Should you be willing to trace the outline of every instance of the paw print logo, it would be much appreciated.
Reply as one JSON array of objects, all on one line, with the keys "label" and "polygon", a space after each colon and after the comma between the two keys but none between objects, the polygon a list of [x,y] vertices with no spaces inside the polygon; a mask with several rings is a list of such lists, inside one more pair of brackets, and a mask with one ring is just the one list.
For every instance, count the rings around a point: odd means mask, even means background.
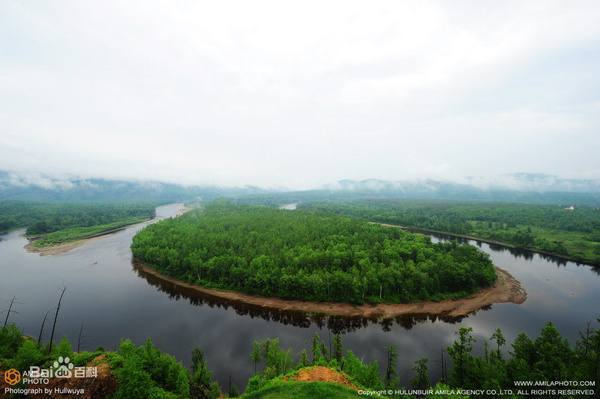
[{"label": "paw print logo", "polygon": [[21,379],[21,375],[19,371],[15,369],[9,369],[5,374],[5,382],[6,382],[10,385],[14,385],[18,383]]},{"label": "paw print logo", "polygon": [[74,366],[70,361],[69,357],[63,358],[61,355],[53,364],[55,370],[53,375],[57,378],[71,378],[72,374],[72,370]]}]

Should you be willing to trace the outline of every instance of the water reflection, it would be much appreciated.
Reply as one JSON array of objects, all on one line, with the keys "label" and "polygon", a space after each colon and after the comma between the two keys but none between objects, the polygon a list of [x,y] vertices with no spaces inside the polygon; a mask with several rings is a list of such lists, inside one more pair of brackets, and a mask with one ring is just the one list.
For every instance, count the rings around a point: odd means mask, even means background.
[{"label": "water reflection", "polygon": [[[374,317],[348,316],[332,316],[320,314],[277,309],[219,297],[208,294],[164,280],[144,270],[140,262],[132,257],[132,268],[135,273],[147,281],[149,285],[156,287],[157,291],[165,293],[171,299],[177,301],[183,299],[196,306],[207,306],[211,308],[233,309],[239,316],[248,316],[253,319],[257,318],[302,328],[311,328],[314,324],[318,329],[326,328],[333,333],[343,334],[356,331],[362,328],[366,328],[370,325],[379,324],[385,332],[390,331],[392,326],[396,324],[408,331],[418,324],[440,321],[451,324],[459,323],[468,316],[451,316],[447,314],[436,315],[420,314],[403,315],[385,319]],[[491,309],[491,305],[478,309],[483,311]]]},{"label": "water reflection", "polygon": [[[482,249],[485,243],[493,252],[506,252],[512,255],[516,258],[523,259],[529,261],[533,260],[536,255],[550,263],[555,264],[560,267],[566,267],[569,262],[574,263],[579,266],[589,266],[589,265],[547,254],[533,251],[521,248],[511,247],[505,246],[505,245],[460,237],[439,233],[426,233],[431,237],[440,241],[456,241],[462,244],[469,243],[477,246]],[[600,274],[600,270],[596,267],[592,266],[597,274]],[[425,233],[422,231],[413,230],[417,232]]]}]

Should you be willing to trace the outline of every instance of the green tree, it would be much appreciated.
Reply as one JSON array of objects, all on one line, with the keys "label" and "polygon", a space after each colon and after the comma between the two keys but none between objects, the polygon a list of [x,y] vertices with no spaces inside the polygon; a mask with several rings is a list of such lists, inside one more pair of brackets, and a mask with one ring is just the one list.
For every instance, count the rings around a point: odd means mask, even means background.
[{"label": "green tree", "polygon": [[23,342],[23,336],[19,328],[15,323],[11,323],[10,325],[1,327],[0,330],[0,358],[4,358],[6,359],[13,358],[16,354],[19,348]]},{"label": "green tree", "polygon": [[70,343],[66,336],[63,336],[60,342],[57,350],[57,354],[58,356],[62,356],[63,358],[68,357],[72,357],[73,351]]},{"label": "green tree", "polygon": [[343,356],[343,349],[342,338],[340,334],[335,334],[334,337],[334,343],[333,358],[339,363],[337,364],[341,364]]},{"label": "green tree", "polygon": [[204,390],[204,392],[208,392],[209,397],[214,398],[219,397],[221,393],[218,384],[215,382],[211,382],[212,376],[212,371],[209,371],[207,367],[207,362],[205,358],[204,353],[200,348],[197,347],[192,350],[192,364],[191,368],[193,377],[192,380]]},{"label": "green tree", "polygon": [[[596,387],[600,386],[600,330],[593,329],[590,322],[588,323],[584,332],[579,332],[580,338],[576,345],[575,353],[577,360],[578,368],[577,366],[578,380],[595,381]],[[600,391],[596,390],[595,397],[600,397]],[[600,318],[598,320],[600,323]]]},{"label": "green tree", "polygon": [[517,380],[531,380],[535,379],[533,372],[534,366],[537,361],[537,354],[532,340],[524,333],[520,333],[516,338],[512,344],[513,350],[510,354],[511,356],[507,363],[507,375],[508,379]]},{"label": "green tree", "polygon": [[572,376],[572,366],[574,362],[574,353],[567,339],[564,339],[552,322],[548,322],[546,326],[542,329],[540,337],[535,340],[534,345],[537,355],[537,361],[534,366],[539,378],[548,381],[558,381],[569,380]]},{"label": "green tree", "polygon": [[119,388],[114,395],[114,399],[145,399],[150,397],[151,378],[149,373],[144,370],[141,359],[137,357],[132,357],[125,361],[122,368],[116,371],[116,375]]},{"label": "green tree", "polygon": [[453,367],[451,376],[451,380],[454,386],[465,388],[470,388],[470,374],[473,370],[474,363],[474,359],[471,353],[473,343],[477,341],[470,335],[473,331],[473,327],[461,327],[458,332],[459,337],[459,341],[454,341],[453,347],[447,347],[446,350],[453,360]]},{"label": "green tree", "polygon": [[429,387],[430,381],[428,374],[428,357],[424,357],[414,362],[416,363],[411,369],[417,373],[416,377],[411,378],[410,381],[412,385],[415,389],[423,390]]},{"label": "green tree", "polygon": [[504,337],[500,328],[497,328],[490,338],[491,340],[495,340],[497,345],[497,349],[496,350],[492,350],[492,358],[493,358],[499,362],[502,361],[502,355],[501,348],[506,342],[505,338]]},{"label": "green tree", "polygon": [[312,356],[312,364],[316,364],[320,358],[320,342],[321,340],[319,335],[317,331],[315,333],[312,340],[312,348],[311,352]]},{"label": "green tree", "polygon": [[298,356],[299,358],[297,367],[302,368],[310,366],[310,364],[311,364],[307,354],[306,349],[302,349],[301,353]]},{"label": "green tree", "polygon": [[251,358],[254,364],[255,368],[255,374],[257,371],[257,364],[261,362],[261,357],[260,346],[258,342],[254,341],[253,350],[251,353]]},{"label": "green tree", "polygon": [[386,388],[394,388],[399,385],[399,381],[396,377],[397,377],[396,367],[397,357],[397,351],[396,353],[397,344],[384,348],[388,351],[387,358],[387,363],[386,374],[384,382]]},{"label": "green tree", "polygon": [[378,362],[375,361],[367,365],[363,364],[354,354],[352,351],[348,350],[344,359],[342,367],[345,372],[356,379],[358,383],[365,387],[372,389],[382,389],[383,385],[380,378]]},{"label": "green tree", "polygon": [[16,369],[22,371],[28,370],[30,366],[34,365],[38,365],[42,363],[47,357],[40,351],[44,350],[38,346],[36,342],[30,339],[25,339],[22,343],[17,352],[12,363],[11,367]]}]

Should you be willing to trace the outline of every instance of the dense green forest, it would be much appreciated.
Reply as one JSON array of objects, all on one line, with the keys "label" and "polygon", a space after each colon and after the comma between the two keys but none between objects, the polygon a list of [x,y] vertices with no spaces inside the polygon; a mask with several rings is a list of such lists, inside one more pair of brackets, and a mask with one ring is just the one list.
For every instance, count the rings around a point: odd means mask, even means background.
[{"label": "dense green forest", "polygon": [[358,200],[312,201],[299,204],[298,208],[303,209],[329,212],[375,222],[399,225],[455,234],[467,235],[510,244],[518,247],[529,248],[567,257],[579,261],[600,265],[600,211],[595,207],[577,207],[572,210],[566,210],[564,206],[537,205],[509,203],[466,201],[378,199],[362,199]]},{"label": "dense green forest", "polygon": [[288,211],[264,207],[236,206],[224,201],[216,201],[178,218],[165,220],[147,227],[135,236],[131,247],[134,255],[152,268],[184,281],[204,286],[289,299],[362,303],[386,301],[399,302],[464,296],[495,281],[496,273],[489,256],[473,246],[450,243],[432,244],[428,237],[370,224],[359,220],[327,213],[307,211]]},{"label": "dense green forest", "polygon": [[[430,359],[426,357],[416,360],[412,368],[414,375],[407,381],[400,381],[397,374],[397,365],[402,362],[402,348],[394,345],[382,349],[386,354],[386,363],[380,366],[376,361],[366,364],[350,350],[344,351],[342,337],[336,334],[328,344],[316,333],[309,343],[309,350],[303,349],[297,354],[281,348],[278,338],[255,342],[252,349],[248,348],[249,357],[254,365],[254,376],[248,380],[243,397],[250,398],[273,397],[321,397],[342,398],[358,396],[356,390],[341,388],[326,383],[301,385],[288,382],[289,378],[304,370],[317,366],[327,367],[340,373],[362,392],[386,391],[384,396],[409,399],[418,395],[405,392],[419,390],[424,394],[417,396],[430,398],[454,398],[463,397],[484,398],[545,398],[600,397],[600,331],[588,323],[574,346],[552,325],[549,321],[534,340],[523,333],[519,334],[510,346],[499,328],[493,331],[488,340],[479,343],[473,338],[473,327],[460,327],[453,344],[445,348],[446,359]],[[122,341],[118,350],[113,352],[99,348],[92,352],[74,352],[69,341],[64,336],[58,345],[43,344],[23,335],[15,324],[0,328],[0,367],[5,371],[13,368],[23,373],[32,366],[49,367],[59,356],[68,357],[75,367],[107,362],[116,384],[106,383],[96,388],[104,389],[102,397],[137,399],[146,398],[217,398],[221,393],[221,388],[212,380],[203,351],[196,347],[192,352],[191,372],[185,368],[171,356],[156,349],[149,338],[143,346],[137,347],[129,340]],[[433,366],[442,368],[442,378],[434,386],[431,381],[428,370]],[[239,396],[238,387],[231,385],[227,388],[229,398]],[[20,382],[12,387],[16,389],[27,389],[27,385]],[[473,355],[474,348],[481,352],[480,356]],[[446,391],[443,395],[434,393],[439,390]]]},{"label": "dense green forest", "polygon": [[37,245],[53,244],[95,234],[148,220],[154,216],[155,208],[160,203],[149,201],[127,202],[34,202],[12,201],[0,201],[0,232],[27,227],[27,236],[42,236]]}]

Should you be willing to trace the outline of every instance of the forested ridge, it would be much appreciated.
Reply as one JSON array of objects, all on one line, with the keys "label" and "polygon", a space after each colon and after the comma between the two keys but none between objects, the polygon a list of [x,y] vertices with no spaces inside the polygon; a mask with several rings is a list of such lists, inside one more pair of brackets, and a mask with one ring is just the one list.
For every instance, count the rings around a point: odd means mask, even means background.
[{"label": "forested ridge", "polygon": [[359,220],[326,213],[310,211],[287,211],[265,207],[235,206],[226,201],[216,201],[181,217],[165,220],[147,227],[135,236],[131,246],[134,256],[149,266],[163,273],[187,282],[209,287],[290,299],[360,303],[385,301],[396,303],[430,299],[435,300],[465,296],[482,287],[491,285],[496,279],[495,269],[488,255],[470,245],[459,245],[454,242],[433,244],[428,237],[405,232],[401,230],[374,225]]},{"label": "forested ridge", "polygon": [[597,207],[587,206],[577,207],[573,210],[568,210],[563,206],[538,205],[510,203],[467,201],[433,200],[369,199],[354,200],[314,201],[300,203],[299,209],[315,210],[360,218],[364,220],[420,228],[430,230],[478,237],[488,240],[498,241],[521,247],[534,249],[594,264],[600,264],[600,211]]}]

